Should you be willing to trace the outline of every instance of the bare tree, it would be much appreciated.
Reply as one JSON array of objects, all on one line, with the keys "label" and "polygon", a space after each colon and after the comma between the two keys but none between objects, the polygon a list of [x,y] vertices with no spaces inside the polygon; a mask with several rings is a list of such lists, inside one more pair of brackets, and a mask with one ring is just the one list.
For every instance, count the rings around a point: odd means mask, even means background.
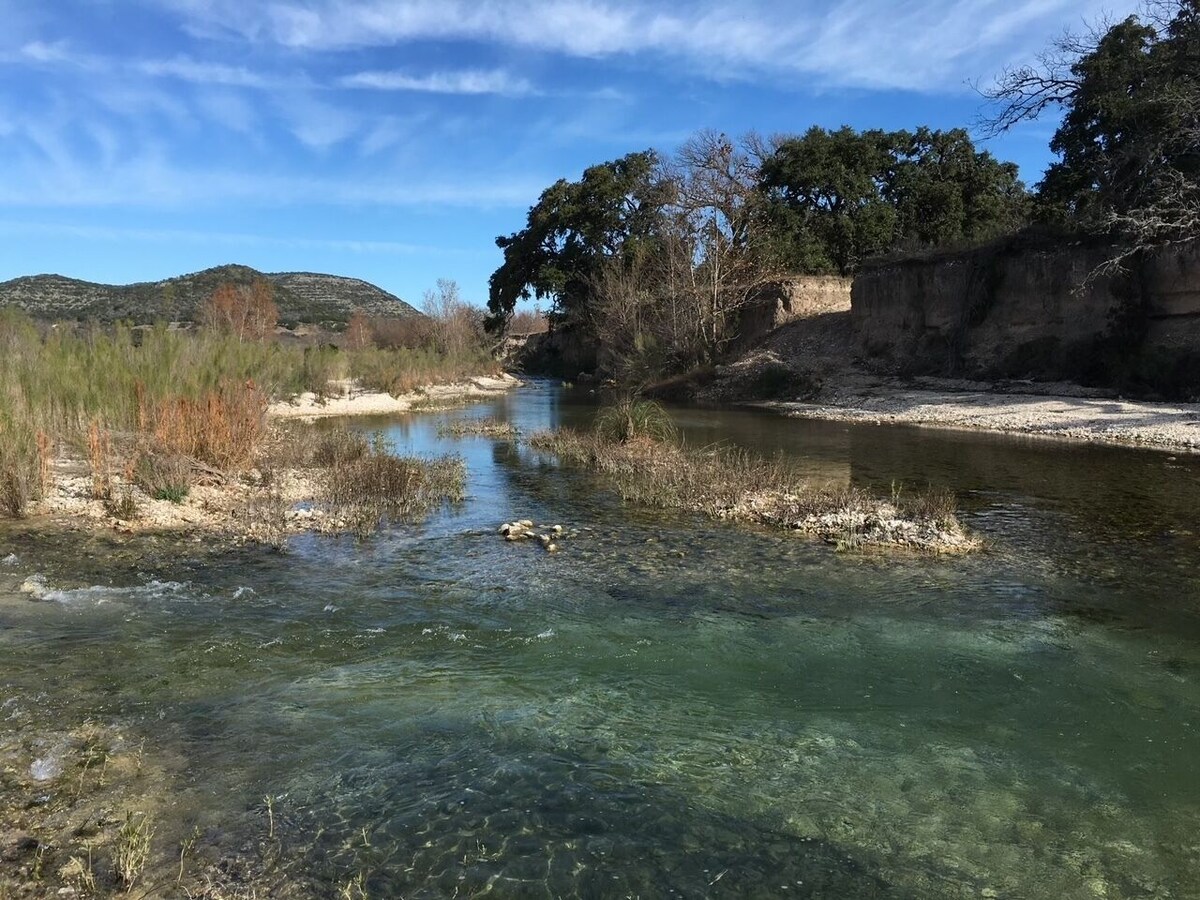
[{"label": "bare tree", "polygon": [[769,145],[754,133],[736,144],[721,132],[701,131],[679,149],[672,173],[679,186],[674,222],[679,235],[676,245],[690,249],[691,257],[686,289],[691,315],[696,318],[704,356],[711,362],[735,336],[738,311],[753,301],[761,286],[780,277],[757,238],[756,225],[760,223],[764,199],[756,184],[763,159],[770,153]]}]

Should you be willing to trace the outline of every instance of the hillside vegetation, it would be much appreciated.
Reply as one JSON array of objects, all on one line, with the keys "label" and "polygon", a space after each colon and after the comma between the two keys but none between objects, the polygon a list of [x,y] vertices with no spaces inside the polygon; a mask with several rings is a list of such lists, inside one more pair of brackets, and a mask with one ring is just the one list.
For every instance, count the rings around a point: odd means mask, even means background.
[{"label": "hillside vegetation", "polygon": [[316,273],[263,273],[243,265],[226,265],[162,281],[120,285],[104,285],[53,275],[24,276],[0,284],[0,307],[14,307],[39,320],[65,320],[149,324],[159,321],[198,322],[200,309],[220,285],[248,288],[264,278],[272,284],[281,324],[345,324],[357,310],[374,319],[400,319],[422,315],[417,309],[387,291],[359,279]]}]

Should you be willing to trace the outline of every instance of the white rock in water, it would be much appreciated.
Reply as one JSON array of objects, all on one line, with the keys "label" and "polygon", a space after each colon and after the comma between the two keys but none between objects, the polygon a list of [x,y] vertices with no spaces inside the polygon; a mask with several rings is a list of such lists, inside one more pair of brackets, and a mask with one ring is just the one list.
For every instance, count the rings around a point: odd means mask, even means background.
[{"label": "white rock in water", "polygon": [[48,588],[45,581],[45,577],[41,575],[32,575],[25,579],[19,587],[20,592],[27,594],[33,599],[38,600],[42,599],[48,594]]},{"label": "white rock in water", "polygon": [[557,524],[552,527],[553,532],[557,535],[562,534],[563,530],[563,525]]},{"label": "white rock in water", "polygon": [[19,558],[16,553],[11,553],[6,556],[0,562],[5,565],[17,565],[19,562]]},{"label": "white rock in water", "polygon": [[34,760],[30,767],[30,775],[36,782],[48,781],[58,777],[62,772],[62,765],[61,760],[56,757],[48,757]]},{"label": "white rock in water", "polygon": [[527,520],[520,520],[517,524],[525,528],[530,529],[534,528],[534,522],[531,520],[525,519]]}]

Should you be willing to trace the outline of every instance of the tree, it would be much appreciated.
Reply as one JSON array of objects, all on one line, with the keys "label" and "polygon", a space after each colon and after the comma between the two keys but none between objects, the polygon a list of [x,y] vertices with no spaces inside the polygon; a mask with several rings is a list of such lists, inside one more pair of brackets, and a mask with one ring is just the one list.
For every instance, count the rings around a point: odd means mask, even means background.
[{"label": "tree", "polygon": [[652,236],[671,189],[659,172],[659,159],[653,151],[644,151],[588,168],[578,182],[560,180],[545,191],[529,211],[525,229],[495,241],[505,256],[502,265],[490,276],[488,330],[502,331],[519,299],[551,299],[555,312],[564,317],[583,309],[588,302],[591,279],[597,274],[602,261]]},{"label": "tree", "polygon": [[793,269],[808,272],[851,273],[865,256],[879,253],[891,246],[896,220],[895,209],[880,195],[879,180],[891,162],[889,137],[882,131],[857,132],[847,126],[832,132],[815,126],[804,135],[780,140],[773,155],[762,164],[761,188],[772,201],[775,224],[787,237]]},{"label": "tree", "polygon": [[273,298],[273,286],[264,279],[258,279],[248,288],[227,283],[220,285],[201,308],[200,319],[205,326],[236,336],[240,341],[264,339],[275,327],[278,320],[278,310]]},{"label": "tree", "polygon": [[890,135],[888,141],[893,161],[889,170],[880,175],[881,194],[896,210],[895,230],[892,241],[893,247],[940,247],[979,243],[1019,228],[1027,218],[1028,197],[1015,164],[997,161],[988,151],[977,151],[968,133],[962,129],[935,131],[923,126],[914,132],[899,131]]},{"label": "tree", "polygon": [[368,319],[361,309],[355,309],[348,321],[343,340],[343,346],[349,350],[360,350],[365,349],[373,343],[372,333]]},{"label": "tree", "polygon": [[1121,240],[1116,261],[1157,245],[1194,239],[1200,231],[1200,2],[1196,0],[1162,0],[1147,4],[1142,13],[1081,37],[1068,35],[1052,44],[1036,65],[1004,73],[988,94],[999,108],[990,125],[997,132],[1052,110],[1064,113],[1051,145],[1058,158],[1049,168],[1037,191],[1042,217]]},{"label": "tree", "polygon": [[[766,198],[758,188],[759,175],[768,151],[756,134],[747,135],[738,145],[718,131],[701,131],[680,147],[670,171],[677,193],[656,248],[660,256],[675,257],[674,265],[659,266],[669,277],[672,316],[677,334],[680,312],[694,330],[694,344],[685,351],[697,361],[713,362],[735,336],[737,314],[766,282],[777,279],[782,272],[770,236]],[[673,344],[683,350],[677,337]]]},{"label": "tree", "polygon": [[457,282],[447,279],[438,279],[436,290],[425,291],[423,309],[432,324],[432,340],[439,352],[453,356],[461,355],[483,346],[483,312],[463,300]]},{"label": "tree", "polygon": [[834,132],[814,127],[801,137],[782,138],[761,166],[760,187],[770,202],[769,215],[793,271],[851,274],[865,257],[895,250],[977,243],[1021,226],[1026,218],[1027,195],[1014,164],[998,162],[990,153],[978,151],[964,130],[937,131],[922,127],[913,132],[855,131],[847,126]]}]

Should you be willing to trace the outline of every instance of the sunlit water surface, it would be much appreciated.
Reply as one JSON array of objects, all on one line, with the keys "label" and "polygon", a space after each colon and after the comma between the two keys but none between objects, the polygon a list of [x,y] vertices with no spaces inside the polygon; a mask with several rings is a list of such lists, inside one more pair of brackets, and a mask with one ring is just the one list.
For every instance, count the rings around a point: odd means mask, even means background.
[{"label": "sunlit water surface", "polygon": [[[437,438],[437,426],[451,418],[498,415],[525,431],[588,419],[587,397],[536,384],[485,406],[354,426],[383,430],[402,452],[462,454],[469,469],[469,499],[418,526],[394,527],[369,540],[299,536],[284,554],[252,549],[218,561],[185,547],[129,559],[90,557],[83,539],[1,537],[0,606],[0,728],[34,730],[89,719],[118,723],[185,760],[173,807],[180,823],[237,823],[272,795],[306,875],[333,886],[364,872],[369,896],[641,897],[688,896],[1121,898],[1200,897],[1200,460],[1183,456],[924,430],[795,421],[755,412],[677,411],[691,443],[729,442],[793,456],[814,480],[892,490],[944,484],[959,493],[967,524],[988,539],[988,552],[961,560],[843,555],[804,538],[625,507],[595,480],[505,441]],[[556,555],[497,537],[499,523],[521,517],[585,529]],[[15,585],[36,572],[55,590],[41,603],[15,593]]]}]

